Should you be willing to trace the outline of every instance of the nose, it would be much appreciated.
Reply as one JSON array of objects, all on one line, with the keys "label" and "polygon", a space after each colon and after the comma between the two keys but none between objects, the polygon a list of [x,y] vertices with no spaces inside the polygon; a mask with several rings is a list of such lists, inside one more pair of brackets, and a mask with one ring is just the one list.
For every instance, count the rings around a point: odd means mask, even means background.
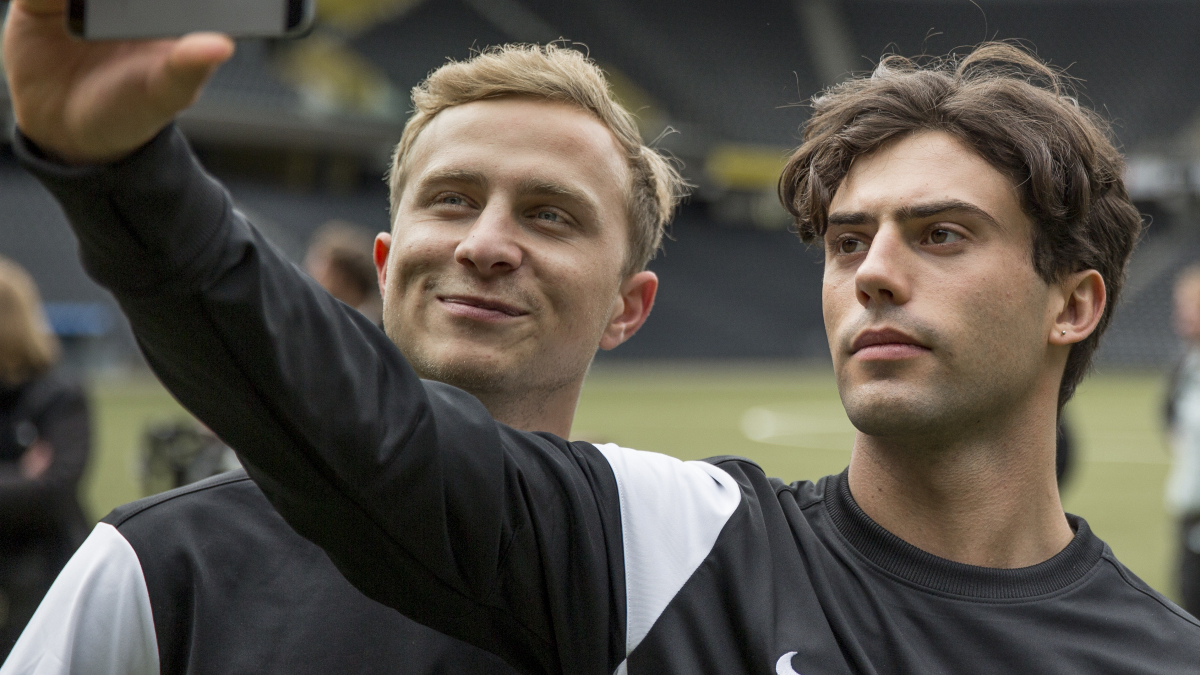
[{"label": "nose", "polygon": [[458,263],[475,269],[478,274],[487,277],[505,273],[517,269],[522,264],[524,252],[517,240],[520,230],[518,225],[503,204],[494,202],[487,205],[480,213],[463,240],[456,247],[455,258]]},{"label": "nose", "polygon": [[856,294],[860,303],[865,307],[880,303],[902,305],[909,301],[911,294],[911,287],[907,270],[913,253],[898,228],[885,225],[879,228],[871,242],[866,256],[857,269],[855,275]]}]

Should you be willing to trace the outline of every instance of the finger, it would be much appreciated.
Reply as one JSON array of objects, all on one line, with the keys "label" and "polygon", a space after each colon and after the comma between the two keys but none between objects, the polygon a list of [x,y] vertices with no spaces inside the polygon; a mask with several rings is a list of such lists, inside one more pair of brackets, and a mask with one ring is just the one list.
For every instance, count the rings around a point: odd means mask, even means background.
[{"label": "finger", "polygon": [[232,56],[235,48],[232,40],[227,36],[216,33],[194,33],[179,39],[172,47],[157,78],[151,82],[151,93],[160,105],[176,110],[182,109],[194,101],[202,88],[218,67]]},{"label": "finger", "polygon": [[202,32],[189,34],[179,39],[173,47],[168,59],[169,67],[184,69],[189,68],[207,68],[219,65],[231,57],[235,48],[233,40],[229,36],[219,33]]},{"label": "finger", "polygon": [[26,12],[32,14],[63,14],[66,10],[67,0],[14,0],[13,5],[20,8]]}]

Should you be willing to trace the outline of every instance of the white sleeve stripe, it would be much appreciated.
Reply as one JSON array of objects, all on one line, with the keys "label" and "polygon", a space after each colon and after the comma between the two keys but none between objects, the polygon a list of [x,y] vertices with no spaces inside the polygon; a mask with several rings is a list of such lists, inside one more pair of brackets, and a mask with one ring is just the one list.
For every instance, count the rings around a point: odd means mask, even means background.
[{"label": "white sleeve stripe", "polygon": [[721,469],[704,462],[684,462],[664,455],[627,449],[609,443],[598,447],[613,469],[619,493],[624,554],[626,594],[626,654],[632,653],[667,606],[712,550],[722,529],[741,501],[741,491],[735,480]]},{"label": "white sleeve stripe", "polygon": [[100,522],[60,573],[0,670],[0,675],[158,675],[159,665],[156,637],[148,591],[136,551],[112,525]]}]

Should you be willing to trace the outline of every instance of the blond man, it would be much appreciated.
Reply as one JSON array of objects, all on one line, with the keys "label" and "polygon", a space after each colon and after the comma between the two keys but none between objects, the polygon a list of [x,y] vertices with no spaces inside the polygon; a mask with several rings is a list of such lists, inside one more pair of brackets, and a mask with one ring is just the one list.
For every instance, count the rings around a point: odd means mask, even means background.
[{"label": "blond man", "polygon": [[[415,113],[405,129],[391,173],[393,228],[375,241],[374,256],[385,304],[386,336],[373,322],[335,300],[267,248],[195,162],[180,135],[171,129],[135,141],[142,149],[110,165],[119,152],[40,147],[64,162],[85,163],[98,184],[118,180],[122,203],[143,188],[162,195],[162,178],[196,197],[181,212],[157,202],[156,213],[175,212],[177,226],[193,219],[233,226],[257,269],[284,282],[265,302],[281,312],[270,332],[289,333],[312,312],[337,329],[310,344],[286,370],[302,377],[341,370],[337,363],[362,359],[361,350],[383,355],[405,370],[403,354],[422,377],[454,385],[462,392],[430,383],[431,391],[451,392],[518,430],[567,434],[586,370],[598,348],[612,349],[636,333],[652,307],[658,279],[644,267],[656,251],[683,184],[666,160],[641,142],[632,117],[612,99],[601,71],[580,53],[565,49],[514,46],[494,49],[439,69],[414,90]],[[242,470],[118,508],[105,518],[65,570],[1,672],[130,674],[232,672],[283,673],[510,673],[500,658],[424,627],[354,590],[320,549],[291,530]],[[143,268],[137,280],[88,255],[91,273],[104,283],[199,309],[184,267]],[[107,47],[70,42],[53,3],[15,5],[15,23],[58,42],[70,57]],[[217,425],[224,438],[235,444],[267,442],[251,401],[188,376],[258,441]],[[358,384],[349,391],[330,381],[345,416],[390,418],[391,410],[363,408]],[[223,346],[180,329],[176,335],[206,353],[191,363],[202,371],[222,360]],[[192,39],[177,43],[167,67],[185,58]],[[436,617],[448,609],[430,599],[418,613]],[[262,338],[252,329],[231,339],[249,344]],[[345,536],[357,537],[359,529],[347,518]],[[148,359],[159,368],[157,348],[147,346]],[[165,242],[146,231],[151,249]],[[427,584],[414,580],[413,592],[425,594]]]}]

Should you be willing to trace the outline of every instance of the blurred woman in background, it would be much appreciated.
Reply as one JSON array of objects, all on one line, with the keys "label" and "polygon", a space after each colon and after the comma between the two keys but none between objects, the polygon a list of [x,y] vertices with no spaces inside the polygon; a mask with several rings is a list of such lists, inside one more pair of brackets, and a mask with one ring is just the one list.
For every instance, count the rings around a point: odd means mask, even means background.
[{"label": "blurred woman in background", "polygon": [[80,387],[54,370],[61,349],[55,336],[50,332],[33,280],[20,266],[0,256],[0,662],[6,656],[64,564],[87,534],[88,525],[75,494],[90,451],[89,410]]}]

